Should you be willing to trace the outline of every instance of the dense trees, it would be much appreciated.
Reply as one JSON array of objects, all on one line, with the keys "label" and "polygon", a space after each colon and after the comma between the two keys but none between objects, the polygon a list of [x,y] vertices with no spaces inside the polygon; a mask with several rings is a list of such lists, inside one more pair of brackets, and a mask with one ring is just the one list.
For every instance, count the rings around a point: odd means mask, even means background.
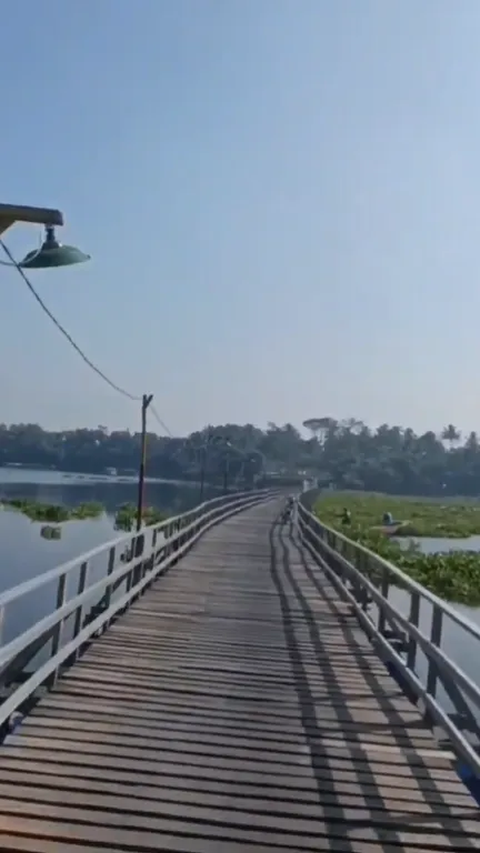
[{"label": "dense trees", "polygon": [[[148,440],[148,474],[173,479],[198,479],[201,467],[205,466],[207,480],[220,482],[227,470],[230,481],[249,483],[259,480],[263,475],[315,477],[325,484],[331,483],[338,488],[375,490],[401,494],[441,495],[446,494],[480,495],[480,442],[474,431],[465,440],[451,423],[437,435],[432,430],[418,436],[412,429],[384,424],[373,431],[356,419],[338,422],[329,417],[310,420],[311,437],[304,439],[291,423],[280,427],[270,423],[265,431],[250,424],[208,427],[185,438],[166,438],[151,434]],[[82,472],[102,472],[108,467],[114,467],[120,472],[135,471],[138,464],[140,436],[126,431],[108,431],[104,426],[61,432],[49,432],[34,424],[16,424],[8,426],[0,424],[0,465],[17,463]]]}]

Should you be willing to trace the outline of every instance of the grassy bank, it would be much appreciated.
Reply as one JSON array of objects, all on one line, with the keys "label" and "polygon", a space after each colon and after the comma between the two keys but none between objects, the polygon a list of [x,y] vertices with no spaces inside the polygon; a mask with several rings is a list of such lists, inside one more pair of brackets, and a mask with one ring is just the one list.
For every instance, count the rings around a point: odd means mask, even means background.
[{"label": "grassy bank", "polygon": [[338,521],[344,507],[350,510],[353,522],[367,529],[381,524],[384,511],[390,512],[395,520],[406,522],[399,531],[399,535],[410,537],[432,537],[463,538],[480,533],[480,503],[471,502],[467,503],[454,502],[444,503],[422,499],[408,499],[386,495],[363,493],[337,493],[320,498],[316,505],[322,507],[322,517],[327,524],[334,526]]},{"label": "grassy bank", "polygon": [[[406,550],[387,537],[380,529],[384,512],[390,512],[395,520],[407,522],[398,532],[405,537],[465,538],[480,533],[480,503],[459,503],[443,504],[442,502],[357,493],[323,495],[315,504],[314,511],[323,523],[338,530],[396,565],[421,584],[446,600],[476,606],[480,605],[480,553],[469,550],[424,554],[411,542]],[[343,507],[351,512],[351,524],[345,527],[341,524]]]}]

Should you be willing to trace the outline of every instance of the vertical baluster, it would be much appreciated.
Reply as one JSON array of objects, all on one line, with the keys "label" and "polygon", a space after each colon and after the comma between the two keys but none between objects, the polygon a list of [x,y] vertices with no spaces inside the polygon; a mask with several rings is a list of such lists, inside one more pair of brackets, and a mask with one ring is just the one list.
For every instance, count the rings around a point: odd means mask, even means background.
[{"label": "vertical baluster", "polygon": [[[358,560],[357,567],[361,573],[363,578],[368,578],[369,574],[369,554],[360,549],[355,549],[358,555]],[[362,585],[362,610],[367,611],[371,600],[369,592],[366,587]]]},{"label": "vertical baluster", "polygon": [[[430,637],[432,645],[439,647],[441,643],[443,622],[443,612],[438,605],[434,605]],[[438,668],[436,662],[429,658],[427,681],[427,692],[435,698],[436,692],[437,681],[438,675]]]},{"label": "vertical baluster", "polygon": [[141,579],[143,579],[147,573],[153,569],[155,561],[156,530],[151,530],[151,536],[150,555],[147,560],[144,561],[142,565],[142,570]]},{"label": "vertical baluster", "polygon": [[[133,573],[133,569],[132,567],[126,576],[125,588],[125,592],[128,593],[132,587],[134,575]],[[137,536],[133,536],[130,543],[129,548],[131,549],[132,561],[134,561],[136,557],[136,552],[138,547],[137,542]]]},{"label": "vertical baluster", "polygon": [[[420,614],[420,595],[417,591],[411,593],[409,621],[413,626],[418,627]],[[417,640],[413,637],[409,637],[408,641],[407,658],[407,667],[412,670],[415,670],[417,650]]]},{"label": "vertical baluster", "polygon": [[[85,591],[87,583],[89,566],[88,562],[83,562],[80,567],[77,591],[77,595],[81,595]],[[79,605],[75,612],[73,632],[73,639],[78,635],[82,628],[83,620],[83,605]],[[81,650],[77,649],[72,656],[72,663],[76,661]]]},{"label": "vertical baluster", "polygon": [[0,646],[3,645],[3,639],[4,627],[5,621],[6,609],[5,605],[0,608]]},{"label": "vertical baluster", "polygon": [[[115,545],[109,549],[108,565],[107,570],[107,578],[113,573],[115,567],[116,559],[116,550]],[[111,603],[112,590],[112,586],[111,584],[106,587],[104,598],[105,605],[105,609],[108,609]]]},{"label": "vertical baluster", "polygon": [[[54,629],[51,646],[51,657],[55,656],[59,650],[61,644],[64,622],[62,618]],[[64,606],[66,599],[66,574],[62,574],[59,578],[57,587],[56,606],[57,610]],[[58,677],[58,668],[56,668],[50,677],[48,683],[49,687],[53,687]]]},{"label": "vertical baluster", "polygon": [[[380,590],[382,597],[388,600],[389,592],[389,572],[386,566],[382,564],[381,571],[381,577]],[[384,634],[386,622],[385,612],[380,603],[378,614],[378,629],[381,634]]]}]

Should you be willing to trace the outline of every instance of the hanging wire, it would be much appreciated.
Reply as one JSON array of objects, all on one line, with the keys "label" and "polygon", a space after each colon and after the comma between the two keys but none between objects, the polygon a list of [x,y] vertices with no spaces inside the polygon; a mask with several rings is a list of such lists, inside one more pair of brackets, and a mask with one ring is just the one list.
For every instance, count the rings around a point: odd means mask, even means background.
[{"label": "hanging wire", "polygon": [[158,414],[155,408],[152,403],[151,403],[149,408],[157,422],[163,430],[170,438],[174,438],[173,434],[168,427],[163,421]]},{"label": "hanging wire", "polygon": [[[73,339],[68,332],[52,313],[38,293],[19,263],[15,259],[7,245],[0,238],[0,244],[10,261],[15,267],[25,283],[32,295],[45,313],[82,359],[96,374],[114,390],[123,396],[135,402],[141,402],[142,396],[134,395],[111,380],[85,353]],[[175,436],[160,417],[154,406],[150,404],[150,409],[155,419],[162,429],[171,439]]]},{"label": "hanging wire", "polygon": [[84,352],[76,343],[71,336],[49,309],[34,287],[25,273],[13,256],[6,244],[0,238],[0,244],[10,261],[14,265],[33,296],[41,308],[86,364],[102,379],[113,389],[125,397],[133,401],[141,401],[142,397],[133,395],[114,382],[97,366],[92,362]]}]

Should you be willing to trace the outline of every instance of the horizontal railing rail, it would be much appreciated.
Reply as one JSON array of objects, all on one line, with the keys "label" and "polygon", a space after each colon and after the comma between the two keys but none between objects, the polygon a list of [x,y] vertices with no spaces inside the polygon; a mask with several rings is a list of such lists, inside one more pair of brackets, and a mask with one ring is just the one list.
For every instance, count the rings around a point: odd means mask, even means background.
[{"label": "horizontal railing rail", "polygon": [[392,668],[414,702],[423,705],[425,714],[433,725],[441,728],[458,757],[468,765],[476,776],[480,776],[480,758],[478,751],[480,744],[480,687],[476,682],[442,645],[446,620],[469,642],[474,639],[480,641],[480,628],[450,605],[415,581],[396,566],[347,536],[323,524],[319,518],[303,506],[300,498],[297,509],[296,522],[301,540],[338,590],[350,603],[362,626],[382,657]]},{"label": "horizontal railing rail", "polygon": [[[40,686],[52,687],[63,666],[73,663],[90,640],[101,632],[141,594],[149,585],[182,557],[204,532],[214,525],[242,510],[275,497],[279,492],[272,490],[258,490],[227,495],[205,502],[183,514],[143,528],[137,533],[123,535],[53,569],[22,583],[0,594],[0,609],[3,613],[9,605],[56,583],[56,604],[54,609],[0,648],[0,686],[3,690],[4,700],[0,707],[0,731],[8,730],[10,717],[28,702]],[[104,558],[102,577],[88,584],[89,568],[92,561]],[[25,671],[36,657],[47,650],[49,655],[30,671]],[[67,591],[68,581],[73,578],[76,582],[76,592],[70,598]]]}]

